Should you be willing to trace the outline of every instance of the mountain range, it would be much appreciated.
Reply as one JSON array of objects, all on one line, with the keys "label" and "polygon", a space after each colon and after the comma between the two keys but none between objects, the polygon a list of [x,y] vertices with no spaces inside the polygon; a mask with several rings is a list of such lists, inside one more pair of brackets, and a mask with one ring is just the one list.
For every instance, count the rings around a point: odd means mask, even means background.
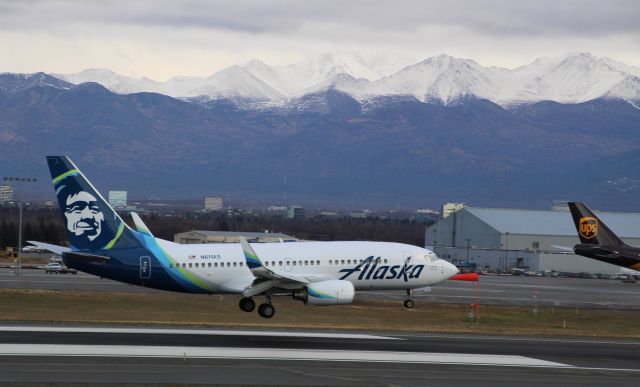
[{"label": "mountain range", "polygon": [[102,69],[87,70],[74,74],[58,74],[54,76],[71,83],[96,82],[116,93],[155,92],[179,98],[196,98],[203,100],[227,99],[262,102],[270,107],[284,105],[292,99],[329,89],[337,90],[349,95],[361,103],[380,96],[411,96],[422,102],[430,101],[450,104],[463,97],[470,96],[488,100],[504,107],[518,104],[551,101],[563,103],[579,103],[601,98],[618,98],[630,101],[640,101],[640,69],[608,58],[599,58],[587,53],[578,53],[556,58],[539,58],[532,63],[513,70],[494,67],[484,67],[472,60],[441,55],[405,66],[395,63],[390,64],[383,61],[370,62],[357,55],[322,55],[312,61],[284,66],[270,66],[258,60],[227,68],[207,77],[174,77],[163,83],[144,78],[131,78]]},{"label": "mountain range", "polygon": [[95,182],[99,190],[126,189],[131,197],[195,198],[204,194],[263,203],[302,203],[330,207],[435,207],[445,201],[460,201],[480,206],[539,208],[548,206],[553,199],[585,200],[602,209],[640,210],[640,107],[638,68],[588,54],[574,54],[559,58],[543,58],[514,70],[482,67],[473,61],[443,55],[412,64],[325,55],[306,63],[274,68],[256,60],[201,78],[173,78],[166,82],[124,77],[105,70],[88,70],[74,75],[0,73],[0,159],[2,176],[28,174],[43,180],[32,188],[50,194],[44,156],[48,154],[69,154]]}]

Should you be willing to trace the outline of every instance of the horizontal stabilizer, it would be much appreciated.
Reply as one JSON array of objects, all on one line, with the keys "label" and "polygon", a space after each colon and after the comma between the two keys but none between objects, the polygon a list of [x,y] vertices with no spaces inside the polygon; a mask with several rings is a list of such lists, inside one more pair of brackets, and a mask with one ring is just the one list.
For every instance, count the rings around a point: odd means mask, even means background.
[{"label": "horizontal stabilizer", "polygon": [[153,235],[137,213],[135,212],[131,212],[130,214],[134,222],[137,231],[148,235],[153,237]]},{"label": "horizontal stabilizer", "polygon": [[72,250],[68,247],[61,246],[42,242],[34,241],[27,241],[27,243],[31,244],[43,250],[46,250],[58,255],[62,255],[65,252],[70,251]]},{"label": "horizontal stabilizer", "polygon": [[104,263],[111,259],[106,256],[97,255],[85,253],[77,252],[72,252],[71,251],[63,253],[63,257],[79,261],[85,262]]}]

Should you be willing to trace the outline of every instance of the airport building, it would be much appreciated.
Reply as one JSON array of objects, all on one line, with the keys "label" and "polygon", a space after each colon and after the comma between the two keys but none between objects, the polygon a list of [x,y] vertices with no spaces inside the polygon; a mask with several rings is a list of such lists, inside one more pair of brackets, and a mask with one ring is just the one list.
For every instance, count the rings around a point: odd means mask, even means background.
[{"label": "airport building", "polygon": [[203,211],[208,212],[215,211],[219,211],[223,209],[223,198],[221,197],[204,197],[203,210]]},{"label": "airport building", "polygon": [[118,209],[123,209],[127,207],[127,191],[109,191],[108,194],[108,199],[109,203],[113,208]]},{"label": "airport building", "polygon": [[295,205],[288,207],[287,214],[287,218],[292,219],[300,219],[305,217],[305,211],[303,207],[298,205]]},{"label": "airport building", "polygon": [[5,204],[11,202],[13,199],[13,187],[10,185],[0,185],[0,204]]},{"label": "airport building", "polygon": [[232,243],[239,242],[239,236],[244,236],[248,241],[255,242],[293,242],[298,241],[298,239],[288,235],[280,233],[258,232],[241,232],[219,231],[195,230],[179,233],[174,235],[174,242],[182,244],[216,243]]},{"label": "airport building", "polygon": [[[554,210],[497,209],[493,208],[461,207],[427,228],[425,236],[425,245],[441,257],[457,265],[475,267],[479,270],[483,269],[507,271],[517,268],[534,271],[582,272],[612,274],[619,273],[620,267],[573,254],[571,250],[567,251],[580,242],[570,213],[567,207],[554,204]],[[595,212],[626,244],[640,245],[640,213],[631,213]]]}]

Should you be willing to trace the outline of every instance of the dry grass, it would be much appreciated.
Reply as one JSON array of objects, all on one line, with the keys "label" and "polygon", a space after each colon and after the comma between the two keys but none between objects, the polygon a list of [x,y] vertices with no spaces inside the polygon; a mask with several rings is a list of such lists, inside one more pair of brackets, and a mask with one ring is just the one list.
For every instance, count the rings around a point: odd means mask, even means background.
[{"label": "dry grass", "polygon": [[537,317],[533,315],[531,308],[519,307],[481,306],[479,323],[469,322],[467,305],[417,303],[413,310],[405,309],[400,302],[378,301],[357,302],[351,305],[328,307],[305,307],[299,302],[286,298],[276,298],[277,314],[272,320],[261,319],[256,313],[243,313],[237,306],[238,296],[206,296],[168,293],[164,294],[150,294],[73,292],[34,290],[8,290],[0,290],[0,321],[10,322],[57,322],[178,325],[238,327],[263,327],[372,330],[523,335],[611,337],[640,338],[640,312],[633,311],[561,309],[541,308]]}]

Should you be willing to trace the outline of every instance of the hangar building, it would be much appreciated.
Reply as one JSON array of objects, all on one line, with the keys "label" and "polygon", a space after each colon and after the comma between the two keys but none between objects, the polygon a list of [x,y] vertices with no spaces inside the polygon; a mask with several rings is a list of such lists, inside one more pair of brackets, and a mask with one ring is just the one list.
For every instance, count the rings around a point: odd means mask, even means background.
[{"label": "hangar building", "polygon": [[[425,236],[425,245],[441,257],[458,265],[475,264],[476,268],[507,271],[516,268],[538,271],[581,272],[614,274],[620,271],[619,267],[595,260],[578,256],[562,247],[572,248],[579,241],[571,215],[566,204],[561,207],[555,205],[553,210],[498,209],[494,208],[462,207],[427,228]],[[640,213],[630,213],[596,212],[598,217],[627,244],[640,246]]]}]

